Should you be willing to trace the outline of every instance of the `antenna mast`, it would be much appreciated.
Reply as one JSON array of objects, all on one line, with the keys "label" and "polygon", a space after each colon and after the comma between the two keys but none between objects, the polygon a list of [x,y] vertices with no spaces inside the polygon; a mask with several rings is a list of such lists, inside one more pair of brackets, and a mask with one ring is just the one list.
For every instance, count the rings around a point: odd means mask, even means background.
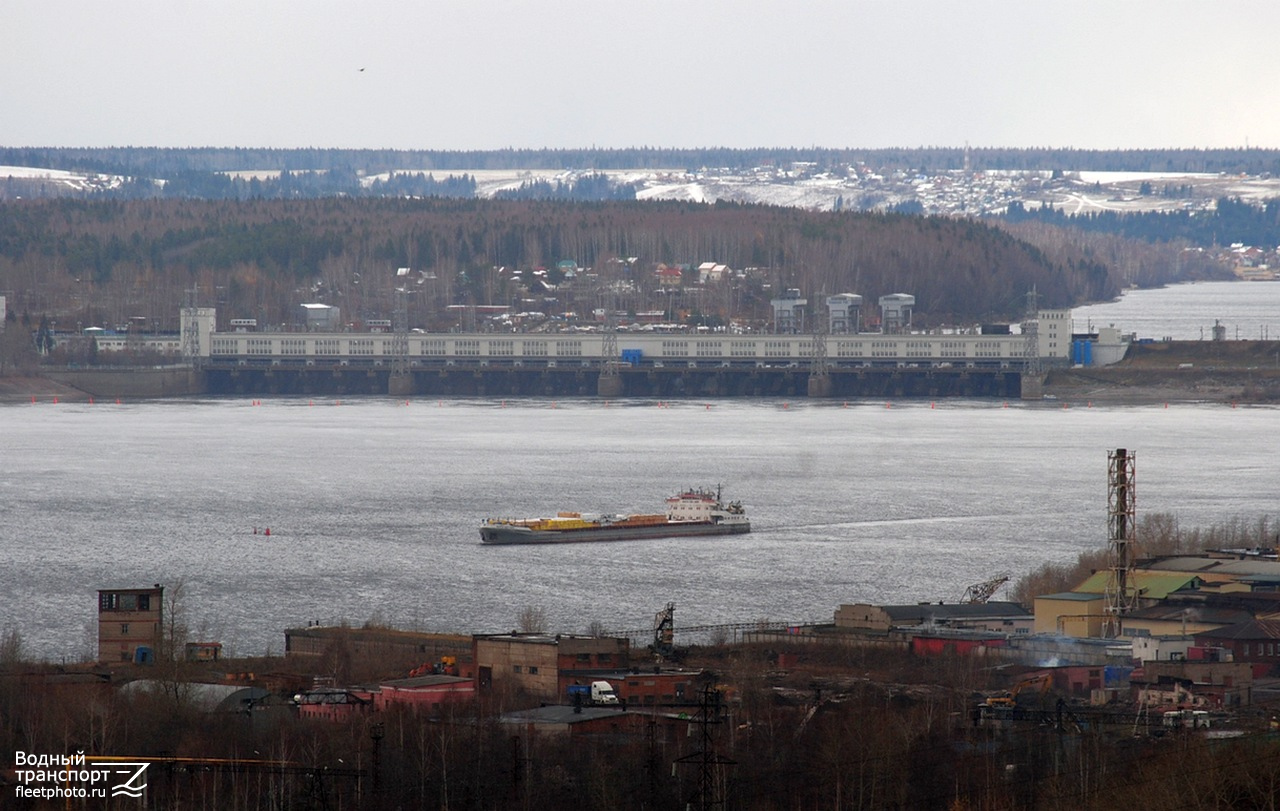
[{"label": "antenna mast", "polygon": [[1108,528],[1109,532],[1108,555],[1109,576],[1105,591],[1105,613],[1103,637],[1114,638],[1120,636],[1123,616],[1137,608],[1137,591],[1133,583],[1134,562],[1137,555],[1135,509],[1135,454],[1123,448],[1108,453],[1109,488],[1108,505]]}]

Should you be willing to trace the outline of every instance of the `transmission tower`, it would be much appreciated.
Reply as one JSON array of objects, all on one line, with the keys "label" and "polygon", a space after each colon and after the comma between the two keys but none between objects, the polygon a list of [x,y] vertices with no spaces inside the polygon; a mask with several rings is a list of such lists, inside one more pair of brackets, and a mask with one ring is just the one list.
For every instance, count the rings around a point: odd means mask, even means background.
[{"label": "transmission tower", "polygon": [[696,802],[690,803],[685,807],[701,809],[723,808],[726,804],[722,790],[724,782],[724,766],[737,765],[735,761],[715,751],[713,737],[714,727],[724,722],[720,691],[709,683],[704,686],[700,700],[698,713],[692,722],[697,725],[699,732],[699,749],[674,761],[676,765],[695,764],[698,768],[698,794]]},{"label": "transmission tower", "polygon": [[1136,608],[1137,590],[1132,582],[1134,565],[1137,555],[1135,509],[1135,454],[1124,449],[1118,449],[1108,453],[1109,486],[1108,505],[1108,563],[1109,575],[1105,591],[1105,612],[1103,637],[1115,638],[1120,635],[1123,616]]},{"label": "transmission tower", "polygon": [[198,368],[201,360],[200,355],[199,323],[198,312],[198,288],[194,287],[186,292],[186,302],[181,314],[182,321],[181,330],[182,343],[181,348],[182,358],[194,367]]},{"label": "transmission tower", "polygon": [[1038,375],[1042,372],[1038,334],[1038,309],[1036,288],[1033,286],[1027,293],[1026,313],[1022,327],[1024,338],[1023,352],[1024,356],[1024,375]]},{"label": "transmission tower", "polygon": [[[395,303],[393,313],[391,352],[391,378],[396,379],[403,379],[408,375],[409,365],[407,303],[408,290],[403,286],[395,288]],[[407,275],[408,268],[403,268],[398,271],[398,275]]]},{"label": "transmission tower", "polygon": [[825,293],[819,293],[814,308],[812,343],[808,384],[808,394],[812,397],[825,397],[831,395],[831,381],[829,375],[826,334],[828,325],[824,323],[818,310],[818,301],[825,301]]},{"label": "transmission tower", "polygon": [[610,312],[606,317],[605,329],[603,335],[601,366],[601,377],[614,377],[619,374],[620,356],[618,345],[615,319]]},{"label": "transmission tower", "polygon": [[597,395],[608,398],[621,396],[624,392],[623,380],[620,374],[620,354],[618,346],[615,317],[612,308],[606,307],[606,319],[603,335],[600,373],[597,382]]}]

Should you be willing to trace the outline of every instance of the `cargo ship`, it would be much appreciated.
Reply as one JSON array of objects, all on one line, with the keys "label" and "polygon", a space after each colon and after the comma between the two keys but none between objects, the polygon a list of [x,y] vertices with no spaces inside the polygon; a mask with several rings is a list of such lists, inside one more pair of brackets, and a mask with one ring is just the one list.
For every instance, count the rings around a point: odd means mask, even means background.
[{"label": "cargo ship", "polygon": [[559,512],[555,517],[522,519],[489,518],[479,527],[483,544],[526,544],[624,540],[713,535],[740,534],[750,532],[750,523],[740,502],[723,503],[718,487],[714,492],[701,489],[686,490],[666,499],[667,513],[620,515],[588,515],[577,512]]}]

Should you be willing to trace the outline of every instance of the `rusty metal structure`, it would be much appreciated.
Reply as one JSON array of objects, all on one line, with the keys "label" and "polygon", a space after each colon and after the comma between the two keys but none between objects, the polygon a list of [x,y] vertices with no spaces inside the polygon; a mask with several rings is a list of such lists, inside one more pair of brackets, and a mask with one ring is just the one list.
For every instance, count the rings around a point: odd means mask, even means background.
[{"label": "rusty metal structure", "polygon": [[986,604],[997,590],[1011,579],[1009,574],[1002,574],[991,579],[970,585],[966,590],[960,602],[964,604]]},{"label": "rusty metal structure", "polygon": [[1109,575],[1105,591],[1105,615],[1103,625],[1103,637],[1115,638],[1120,635],[1124,615],[1133,611],[1137,603],[1137,589],[1133,581],[1134,562],[1137,558],[1135,503],[1135,454],[1122,448],[1108,453],[1108,565]]}]

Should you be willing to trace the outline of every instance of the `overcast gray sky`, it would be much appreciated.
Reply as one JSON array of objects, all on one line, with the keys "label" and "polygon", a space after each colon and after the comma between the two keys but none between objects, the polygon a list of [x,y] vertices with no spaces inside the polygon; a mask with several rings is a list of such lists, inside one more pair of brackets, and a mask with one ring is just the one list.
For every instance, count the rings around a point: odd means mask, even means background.
[{"label": "overcast gray sky", "polygon": [[1280,16],[1278,0],[982,0],[707,1],[542,0],[535,2],[364,0],[357,2],[234,0],[115,2],[108,0],[4,0],[0,7],[0,146],[222,146],[470,149],[563,147],[978,146],[1107,148],[1280,146],[1280,60],[1274,52]]}]

